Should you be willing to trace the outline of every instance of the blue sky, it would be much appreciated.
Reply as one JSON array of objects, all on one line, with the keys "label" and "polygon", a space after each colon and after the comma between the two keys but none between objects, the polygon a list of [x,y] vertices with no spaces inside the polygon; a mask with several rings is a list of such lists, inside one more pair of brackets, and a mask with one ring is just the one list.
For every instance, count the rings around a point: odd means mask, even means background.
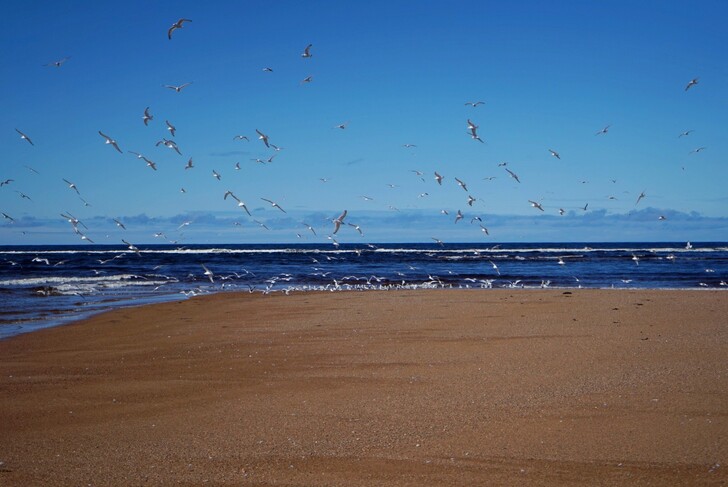
[{"label": "blue sky", "polygon": [[[728,138],[724,137],[728,122],[728,5],[724,2],[475,2],[467,5],[424,1],[341,2],[125,2],[115,5],[76,1],[65,7],[57,2],[18,2],[7,7],[0,21],[1,64],[0,181],[13,180],[0,188],[0,210],[11,218],[0,219],[0,244],[51,244],[84,243],[60,213],[73,215],[89,227],[83,232],[96,243],[118,244],[122,238],[139,243],[286,242],[328,242],[333,218],[348,209],[347,222],[358,224],[364,235],[347,225],[334,237],[341,242],[428,241],[514,241],[725,240],[728,235]],[[246,203],[252,218],[223,196],[228,189]],[[258,128],[283,150],[268,149],[255,135]],[[181,17],[193,20],[167,38],[167,29]],[[176,142],[183,156],[155,143],[165,137]],[[106,145],[98,130],[117,140],[123,155]],[[483,144],[469,137],[467,119],[474,121]],[[127,151],[137,151],[156,163],[156,172]],[[155,118],[146,127],[141,120],[146,106]],[[162,86],[193,82],[179,93]],[[260,199],[271,199],[287,210],[285,214]],[[166,130],[165,119],[177,127],[175,138]],[[29,135],[34,146],[21,139],[15,128]],[[69,56],[60,67],[43,65]],[[434,180],[434,170],[445,176],[441,186]],[[455,176],[468,184],[467,192],[455,183]],[[312,58],[300,56],[310,42]],[[486,103],[473,108],[464,102],[481,100]],[[686,91],[687,82],[697,77],[700,82]],[[521,183],[509,177],[506,167],[518,175]],[[235,135],[246,135],[250,141],[233,141]],[[80,197],[62,179],[76,184]],[[543,213],[528,202],[542,203]],[[195,168],[183,169],[190,157]],[[316,228],[316,237],[301,222]],[[465,217],[455,224],[458,209]],[[482,232],[477,216],[490,233]]]}]

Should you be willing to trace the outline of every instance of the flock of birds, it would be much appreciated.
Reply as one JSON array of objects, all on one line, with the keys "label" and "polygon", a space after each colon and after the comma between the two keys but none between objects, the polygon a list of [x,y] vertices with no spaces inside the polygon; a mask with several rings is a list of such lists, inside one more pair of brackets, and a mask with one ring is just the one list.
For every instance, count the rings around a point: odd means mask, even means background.
[{"label": "flock of birds", "polygon": [[[249,137],[243,134],[237,134],[232,137],[233,141],[250,142],[250,138],[257,138],[264,147],[272,151],[269,157],[250,159],[259,164],[270,164],[283,148],[273,143],[270,136],[257,127],[254,136]],[[347,220],[349,211],[343,210],[338,216],[329,218],[327,237],[337,247],[336,235],[343,227],[350,227],[363,236],[364,232],[359,224]],[[157,164],[149,157],[138,151],[123,150],[119,141],[112,136],[99,130],[98,134],[111,149],[123,154],[130,154],[142,162],[153,171],[157,171]],[[165,119],[164,123],[168,135],[156,142],[155,147],[166,148],[180,156],[184,155],[176,140],[177,129],[173,123]],[[266,223],[253,218],[250,205],[232,191],[228,189],[221,194],[224,201],[229,199],[255,223],[264,229],[268,229]],[[68,211],[59,213],[70,225],[73,232],[83,241],[90,243],[96,243],[87,235],[88,227]],[[193,20],[181,17],[168,28],[167,37],[171,42],[179,30],[186,29]],[[468,190],[468,186],[464,180],[453,176],[453,181],[468,195],[464,203],[470,209],[480,200]],[[479,127],[469,116],[466,120],[466,133],[471,139],[480,143],[485,143],[478,132]],[[481,215],[475,215],[468,218],[471,224],[477,224],[480,231],[487,236],[491,234]],[[505,161],[497,165],[503,168],[505,174],[517,183],[522,183],[519,175]],[[85,206],[91,206],[82,196],[77,185],[65,177],[63,181],[69,189],[75,192]],[[145,107],[141,116],[142,123],[148,127],[155,119],[150,107]],[[265,203],[275,210],[287,213],[283,206],[271,198],[260,197],[260,201]],[[541,212],[551,211],[550,207],[545,209],[543,202],[535,198],[526,200],[535,209]],[[163,85],[164,88],[180,93],[192,85],[191,81],[178,85]],[[307,44],[299,55],[304,60],[312,58],[314,54],[312,44]],[[66,57],[44,65],[54,68],[62,68],[71,57]],[[32,146],[36,145],[29,135],[16,128],[17,133],[22,141]],[[434,180],[439,187],[447,179],[440,172],[434,171]],[[481,100],[465,102],[465,106],[475,109],[486,102]],[[607,136],[612,125],[606,125],[595,133],[596,136]],[[453,219],[455,224],[465,219],[465,214],[458,208]],[[684,89],[688,91],[698,85],[700,79],[694,78],[688,82]],[[191,156],[183,167],[185,171],[192,170],[196,167]],[[553,157],[560,160],[562,155],[556,150],[548,147],[547,152]],[[301,222],[314,236],[318,235],[314,226],[306,222]],[[126,230],[125,225],[120,218],[113,218],[114,222],[119,229]],[[4,219],[11,224],[15,222],[15,218],[5,212],[1,212]],[[641,191],[634,204],[636,206],[647,196],[646,191]],[[425,174],[418,170],[412,170],[416,177],[425,182]],[[170,242],[177,243],[167,238],[165,232],[154,233],[154,237],[165,238]],[[217,170],[212,170],[212,177],[219,181],[223,178]],[[11,185],[15,180],[7,179],[0,182],[0,187]],[[333,127],[342,130],[348,129],[348,121]],[[185,221],[176,230],[181,230],[190,225],[193,221]],[[677,137],[685,137],[691,134],[692,130],[686,130]],[[30,200],[30,196],[18,190],[20,197]],[[416,144],[401,144],[406,149],[415,148]],[[272,74],[273,68],[266,66],[261,70]],[[559,215],[564,215],[566,210],[562,207],[556,209]],[[443,241],[435,237],[431,238],[438,244],[443,246]],[[307,83],[313,81],[311,75],[301,81]],[[444,209],[439,211],[444,215],[450,215],[450,210]],[[418,197],[423,198],[428,196],[429,192],[421,192]],[[371,197],[362,194],[364,201],[372,201]],[[698,153],[706,148],[700,147],[691,152]],[[586,212],[590,204],[586,203],[581,209]],[[388,206],[390,210],[400,211],[395,206]],[[133,250],[134,246],[123,240],[128,247]],[[240,163],[235,163],[235,169],[240,170]],[[296,232],[297,238],[303,238],[302,233]],[[327,178],[319,178],[323,184],[327,182]],[[496,176],[491,176],[483,179],[492,180]],[[659,220],[665,220],[666,216],[660,215]],[[180,188],[180,192],[185,193],[186,188]],[[26,166],[30,170],[36,172],[33,168]],[[617,199],[613,195],[609,199]],[[389,184],[393,188],[397,185]]]}]

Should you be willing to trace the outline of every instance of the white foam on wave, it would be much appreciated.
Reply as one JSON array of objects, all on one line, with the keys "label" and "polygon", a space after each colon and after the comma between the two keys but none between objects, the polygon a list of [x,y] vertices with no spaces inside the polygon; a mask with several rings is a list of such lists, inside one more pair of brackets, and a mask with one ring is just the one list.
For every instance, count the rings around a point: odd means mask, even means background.
[{"label": "white foam on wave", "polygon": [[12,279],[0,281],[0,286],[9,287],[46,286],[51,286],[56,288],[63,285],[88,285],[108,287],[121,287],[133,285],[159,285],[167,283],[167,280],[152,280],[133,274],[120,274],[118,275],[108,275],[81,277],[61,276],[50,276],[27,278]]}]

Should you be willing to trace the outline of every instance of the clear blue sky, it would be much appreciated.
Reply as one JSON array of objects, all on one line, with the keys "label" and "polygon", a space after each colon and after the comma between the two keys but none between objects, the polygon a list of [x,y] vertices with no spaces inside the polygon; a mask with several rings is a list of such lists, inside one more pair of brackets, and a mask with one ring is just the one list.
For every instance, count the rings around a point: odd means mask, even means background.
[{"label": "clear blue sky", "polygon": [[[165,243],[155,232],[179,242],[324,242],[333,229],[331,220],[347,209],[346,222],[359,224],[364,236],[348,225],[335,236],[339,242],[414,241],[476,241],[727,240],[728,234],[728,27],[728,3],[722,1],[586,2],[579,1],[451,2],[407,1],[343,2],[160,2],[144,0],[110,4],[102,2],[15,2],[6,6],[0,22],[0,107],[0,181],[14,180],[0,188],[0,221],[0,244],[83,243],[60,214],[69,213],[87,224],[86,235],[97,243]],[[229,189],[249,206],[252,218],[223,195]],[[284,150],[275,153],[256,138],[256,127]],[[191,19],[168,40],[167,29],[179,18]],[[176,142],[183,156],[155,143],[165,137]],[[156,172],[127,151],[140,152],[157,164]],[[105,143],[98,130],[117,140],[123,155]],[[467,119],[475,122],[482,144],[468,135]],[[162,86],[193,82],[179,93]],[[146,106],[154,117],[146,127],[141,120]],[[472,217],[480,216],[491,235],[486,236]],[[287,210],[285,214],[260,199],[271,199]],[[178,129],[174,138],[166,131],[165,119]],[[83,201],[62,179],[75,182]],[[467,193],[455,183],[455,176],[468,184]],[[445,176],[441,187],[434,179],[434,170]],[[505,167],[518,174],[521,184],[508,176]],[[20,137],[15,128],[30,136],[33,146]],[[543,213],[530,205],[529,199],[543,204]],[[300,56],[310,42],[312,58]],[[43,65],[68,57],[60,67]],[[275,155],[271,164],[252,161]],[[465,106],[465,101],[485,101],[477,107]],[[118,228],[111,218],[118,218],[128,229]],[[235,135],[246,135],[250,141],[233,141]],[[190,156],[195,168],[183,169]],[[693,77],[700,83],[684,90]],[[454,223],[458,208],[465,218]],[[314,226],[316,237],[301,222]]]}]

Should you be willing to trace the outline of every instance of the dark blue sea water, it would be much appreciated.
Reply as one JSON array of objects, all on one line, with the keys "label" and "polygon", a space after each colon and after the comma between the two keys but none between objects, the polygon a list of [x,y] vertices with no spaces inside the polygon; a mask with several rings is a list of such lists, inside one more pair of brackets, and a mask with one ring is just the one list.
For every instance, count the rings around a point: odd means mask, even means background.
[{"label": "dark blue sea water", "polygon": [[139,246],[138,253],[124,246],[46,246],[0,247],[0,338],[67,322],[101,311],[117,307],[184,298],[191,295],[238,290],[263,293],[320,290],[430,288],[611,288],[728,289],[728,243],[724,242],[682,243],[620,243],[504,244],[493,246],[470,244],[398,244],[368,245],[192,245],[181,247],[166,245]]}]

